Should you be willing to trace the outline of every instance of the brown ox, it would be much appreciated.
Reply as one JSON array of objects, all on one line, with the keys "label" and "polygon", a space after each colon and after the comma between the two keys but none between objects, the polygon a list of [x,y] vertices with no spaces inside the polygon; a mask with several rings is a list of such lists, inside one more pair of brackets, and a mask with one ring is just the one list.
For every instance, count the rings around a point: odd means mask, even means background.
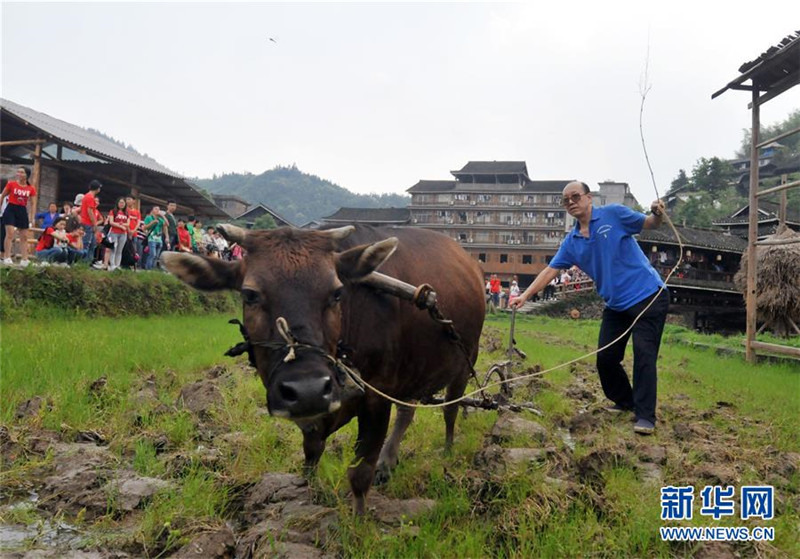
[{"label": "brown ox", "polygon": [[[166,253],[160,258],[168,270],[198,289],[234,289],[242,292],[244,325],[253,343],[256,367],[266,390],[270,414],[291,419],[303,430],[306,467],[315,467],[324,449],[326,438],[357,415],[358,419],[356,458],[348,473],[357,513],[364,513],[366,495],[375,478],[376,464],[383,474],[396,465],[398,445],[413,417],[414,409],[400,405],[392,434],[384,446],[392,404],[368,389],[363,395],[345,398],[342,380],[332,367],[338,346],[350,348],[349,359],[365,380],[387,394],[404,401],[418,400],[445,388],[448,400],[462,395],[477,354],[484,313],[482,274],[477,264],[449,237],[423,229],[350,227],[326,231],[309,231],[286,228],[270,231],[248,232],[226,224],[219,228],[227,238],[241,242],[248,256],[237,263],[178,253]],[[455,322],[464,350],[449,338],[446,329],[412,304],[358,283],[381,265],[381,272],[414,285],[429,283],[436,288],[441,314]],[[298,350],[291,357],[277,323],[282,316],[291,338],[314,350]],[[452,444],[457,406],[445,407],[446,449]]]}]

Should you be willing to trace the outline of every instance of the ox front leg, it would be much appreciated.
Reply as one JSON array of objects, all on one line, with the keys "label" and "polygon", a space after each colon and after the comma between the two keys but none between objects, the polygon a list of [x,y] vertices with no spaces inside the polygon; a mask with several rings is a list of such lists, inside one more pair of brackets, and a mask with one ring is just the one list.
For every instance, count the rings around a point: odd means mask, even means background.
[{"label": "ox front leg", "polygon": [[[454,429],[459,407],[458,402],[444,407],[444,415],[446,431],[445,436],[445,453],[449,453],[452,448],[454,437]],[[459,398],[463,395],[469,378],[465,374],[455,380],[447,387],[446,396],[447,401]]]},{"label": "ox front leg", "polygon": [[415,408],[406,406],[398,405],[395,421],[391,434],[384,444],[378,460],[375,478],[375,484],[380,485],[388,481],[392,471],[398,463],[398,458],[399,446],[408,428],[412,422],[415,414]]},{"label": "ox front leg", "polygon": [[355,459],[348,471],[348,475],[354,500],[354,510],[357,515],[363,515],[366,510],[366,496],[373,482],[376,464],[387,433],[391,409],[391,404],[387,401],[377,397],[369,397],[358,414],[358,437],[355,450]]},{"label": "ox front leg", "polygon": [[310,477],[314,472],[319,461],[325,449],[327,436],[325,431],[318,425],[300,427],[303,433],[303,448],[305,460],[304,463],[304,473],[306,477]]}]

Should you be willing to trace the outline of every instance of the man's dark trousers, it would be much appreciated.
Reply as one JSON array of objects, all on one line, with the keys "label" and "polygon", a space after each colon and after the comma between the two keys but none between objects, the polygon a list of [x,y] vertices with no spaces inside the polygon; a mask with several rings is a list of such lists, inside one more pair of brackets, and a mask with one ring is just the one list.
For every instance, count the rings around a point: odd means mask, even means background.
[{"label": "man's dark trousers", "polygon": [[[654,423],[657,395],[657,358],[670,299],[668,290],[664,289],[650,307],[641,317],[630,332],[609,348],[599,353],[597,357],[597,368],[605,396],[620,406],[634,410],[637,419],[645,419]],[[623,311],[615,311],[607,307],[604,309],[599,336],[598,347],[603,347],[613,341],[629,328],[635,319],[658,293],[658,291]],[[633,369],[633,390],[622,364],[625,348],[632,333],[633,337],[634,364]]]}]

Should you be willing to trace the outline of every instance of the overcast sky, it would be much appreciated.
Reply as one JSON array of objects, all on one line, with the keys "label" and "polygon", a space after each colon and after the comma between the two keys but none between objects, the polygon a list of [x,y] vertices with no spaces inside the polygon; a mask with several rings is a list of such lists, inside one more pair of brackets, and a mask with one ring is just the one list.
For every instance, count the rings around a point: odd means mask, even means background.
[{"label": "overcast sky", "polygon": [[[469,160],[525,160],[532,179],[579,179],[592,184],[608,179],[628,182],[642,204],[655,198],[639,141],[640,86],[649,47],[649,84],[644,119],[646,141],[661,193],[682,167],[689,170],[700,156],[732,157],[750,120],[747,92],[730,91],[712,102],[710,95],[738,75],[738,67],[800,27],[800,1],[776,0],[762,6],[747,2],[665,1],[657,2],[534,2],[521,4],[238,4],[176,3],[2,4],[2,97],[77,125],[99,129],[187,176],[207,177],[225,172],[258,172],[289,163],[357,192],[402,192],[421,179],[446,179]],[[774,124],[800,105],[800,86],[762,107],[762,120]]]}]

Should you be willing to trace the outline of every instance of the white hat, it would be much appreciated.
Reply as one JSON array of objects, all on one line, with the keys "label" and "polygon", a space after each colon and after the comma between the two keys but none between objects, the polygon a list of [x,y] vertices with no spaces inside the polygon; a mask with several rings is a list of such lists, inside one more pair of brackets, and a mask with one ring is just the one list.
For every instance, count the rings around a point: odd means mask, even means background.
[{"label": "white hat", "polygon": [[84,197],[84,193],[78,193],[75,198],[73,205],[76,206],[80,206]]}]

